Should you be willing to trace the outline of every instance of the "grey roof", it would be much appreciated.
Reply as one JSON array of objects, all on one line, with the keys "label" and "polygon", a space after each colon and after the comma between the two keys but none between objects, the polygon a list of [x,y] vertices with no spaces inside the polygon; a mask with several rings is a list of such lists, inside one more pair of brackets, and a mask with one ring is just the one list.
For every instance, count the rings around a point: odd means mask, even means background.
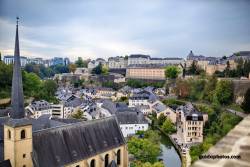
[{"label": "grey roof", "polygon": [[104,100],[102,106],[102,108],[106,109],[112,114],[114,114],[117,110],[115,103],[110,100]]},{"label": "grey roof", "polygon": [[148,122],[145,118],[143,114],[144,113],[138,112],[117,112],[116,115],[117,119],[119,124],[147,124]]},{"label": "grey roof", "polygon": [[16,26],[16,32],[15,45],[14,60],[13,73],[12,82],[11,101],[11,105],[13,109],[10,115],[13,118],[23,118],[25,114],[24,109],[24,99],[23,95],[22,76],[21,70],[20,57],[19,44],[18,27],[18,23]]},{"label": "grey roof", "polygon": [[164,58],[151,58],[151,60],[183,60],[183,58],[171,57],[168,57]]},{"label": "grey roof", "polygon": [[184,112],[184,116],[185,116],[187,120],[196,120],[196,119],[200,121],[204,120],[203,119],[203,114],[196,109],[192,104],[193,103],[187,103],[186,105],[178,107],[177,110],[182,110]]},{"label": "grey roof", "polygon": [[32,152],[33,162],[34,166],[44,167],[51,166],[57,167],[62,166],[76,162],[80,160],[88,158],[95,155],[120,146],[125,144],[125,140],[121,132],[118,124],[115,117],[109,117],[107,118],[101,119],[84,122],[77,123],[50,129],[39,131],[33,133],[33,154]]},{"label": "grey roof", "polygon": [[157,103],[151,107],[157,112],[161,112],[167,109],[167,108],[164,104],[160,103]]},{"label": "grey roof", "polygon": [[156,96],[152,93],[149,92],[145,90],[143,90],[139,92],[132,94],[134,95],[129,98],[135,100],[147,99],[153,101],[157,100],[156,99]]},{"label": "grey roof", "polygon": [[130,58],[150,58],[150,56],[149,55],[137,54],[133,54],[128,57]]},{"label": "grey roof", "polygon": [[65,106],[68,107],[77,107],[84,103],[85,101],[83,99],[73,96],[71,97],[73,98],[68,99],[66,103],[65,101]]},{"label": "grey roof", "polygon": [[33,101],[30,105],[31,108],[37,111],[38,109],[39,111],[42,110],[49,109],[50,108],[50,104],[46,101],[45,100],[41,100],[39,101]]},{"label": "grey roof", "polygon": [[4,124],[9,126],[12,127],[18,127],[23,126],[30,125],[33,123],[30,121],[31,120],[27,118],[15,119],[10,118],[10,119]]}]

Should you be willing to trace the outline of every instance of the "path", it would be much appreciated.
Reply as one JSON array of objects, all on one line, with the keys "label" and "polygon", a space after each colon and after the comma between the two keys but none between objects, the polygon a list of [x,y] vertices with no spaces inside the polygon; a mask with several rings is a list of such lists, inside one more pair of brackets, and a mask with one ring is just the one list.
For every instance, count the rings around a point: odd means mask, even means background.
[{"label": "path", "polygon": [[237,111],[232,109],[226,108],[226,111],[234,114],[238,116],[243,118],[247,116],[248,115],[242,112]]}]

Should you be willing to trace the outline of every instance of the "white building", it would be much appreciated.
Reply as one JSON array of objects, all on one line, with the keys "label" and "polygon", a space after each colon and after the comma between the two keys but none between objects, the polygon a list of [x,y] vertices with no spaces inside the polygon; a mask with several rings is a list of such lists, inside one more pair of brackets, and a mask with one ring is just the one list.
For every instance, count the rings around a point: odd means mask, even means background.
[{"label": "white building", "polygon": [[123,69],[127,67],[128,63],[128,59],[121,56],[116,56],[118,57],[110,57],[108,60],[108,65],[109,69]]},{"label": "white building", "polygon": [[152,58],[148,55],[134,54],[136,55],[130,55],[128,58],[128,65],[134,65],[147,64],[164,65],[177,65],[184,62],[184,59],[180,58],[169,57],[167,58]]},{"label": "white building", "polygon": [[88,63],[88,69],[92,69],[98,66],[99,64],[106,65],[106,61],[105,60],[101,58],[97,58],[96,60],[93,60]]},{"label": "white building", "polygon": [[[5,64],[9,64],[7,65],[12,64],[14,63],[14,56],[8,55],[6,56],[4,56],[3,60]],[[24,67],[28,62],[28,61],[27,57],[21,56],[20,58],[21,66]]]},{"label": "white building", "polygon": [[142,106],[150,105],[150,101],[154,101],[155,100],[155,96],[149,92],[142,90],[144,91],[137,92],[139,93],[135,93],[130,97],[129,98],[129,107],[134,107],[144,105]]},{"label": "white building", "polygon": [[144,131],[148,130],[149,124],[148,126],[148,122],[145,118],[141,112],[132,112],[127,111],[123,112],[116,112],[116,116],[122,132],[124,137],[128,137],[134,135],[139,131]]},{"label": "white building", "polygon": [[36,119],[40,117],[40,116],[47,115],[51,115],[51,117],[60,118],[65,118],[64,112],[64,108],[62,104],[51,104],[44,100],[39,100],[41,101],[35,101],[30,104],[25,108],[27,112],[27,115],[31,117]]},{"label": "white building", "polygon": [[149,64],[150,60],[150,56],[149,55],[145,55],[137,54],[135,55],[130,55],[128,58],[128,65],[132,65],[145,64]]},{"label": "white building", "polygon": [[44,62],[42,58],[29,58],[28,61],[28,63],[40,64],[44,64]]}]

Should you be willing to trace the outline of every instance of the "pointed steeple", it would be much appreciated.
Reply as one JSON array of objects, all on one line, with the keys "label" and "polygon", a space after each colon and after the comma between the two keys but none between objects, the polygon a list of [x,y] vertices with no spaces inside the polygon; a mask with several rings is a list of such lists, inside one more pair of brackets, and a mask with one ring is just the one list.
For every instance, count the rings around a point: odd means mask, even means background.
[{"label": "pointed steeple", "polygon": [[16,31],[15,44],[14,58],[13,73],[12,83],[11,102],[12,112],[10,113],[10,117],[16,119],[23,118],[24,116],[24,98],[23,93],[22,76],[21,69],[20,56],[19,45],[18,26],[18,20],[19,18],[17,17]]}]

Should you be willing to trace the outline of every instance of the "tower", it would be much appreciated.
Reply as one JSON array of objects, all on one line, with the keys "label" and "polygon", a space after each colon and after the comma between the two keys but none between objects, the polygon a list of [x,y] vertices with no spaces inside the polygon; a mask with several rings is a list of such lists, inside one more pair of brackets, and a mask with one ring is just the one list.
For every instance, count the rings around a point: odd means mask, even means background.
[{"label": "tower", "polygon": [[10,115],[10,119],[4,125],[4,160],[10,160],[12,167],[32,167],[32,160],[31,156],[32,150],[32,125],[29,119],[24,118],[24,102],[23,91],[22,80],[20,60],[19,44],[18,27],[18,16],[17,19],[16,32],[15,43],[14,60],[13,73],[12,84],[11,103],[11,107],[12,107]]},{"label": "tower", "polygon": [[19,18],[17,17],[16,31],[15,44],[14,59],[13,72],[12,83],[11,102],[12,111],[10,114],[11,118],[17,119],[18,118],[23,118],[24,116],[24,101],[23,92],[22,77],[21,70],[20,55],[19,44],[18,25],[18,20]]}]

